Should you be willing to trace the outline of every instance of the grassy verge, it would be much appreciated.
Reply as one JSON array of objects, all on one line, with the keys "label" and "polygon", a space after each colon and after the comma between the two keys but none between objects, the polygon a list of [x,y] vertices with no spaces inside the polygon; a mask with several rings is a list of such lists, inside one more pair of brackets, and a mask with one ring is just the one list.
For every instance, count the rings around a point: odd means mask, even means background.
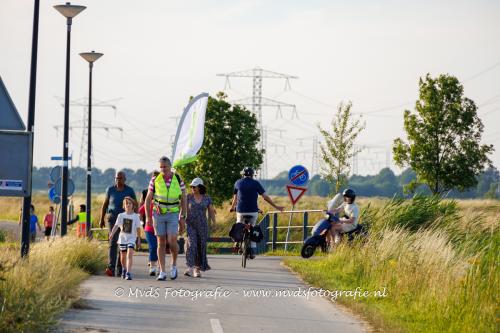
[{"label": "grassy verge", "polygon": [[0,332],[42,332],[50,330],[56,322],[55,317],[69,307],[78,297],[78,285],[90,274],[102,270],[106,261],[106,250],[97,242],[89,242],[68,236],[52,242],[42,242],[34,244],[28,259],[19,259],[19,246],[11,243],[4,243],[0,250],[0,301],[2,305],[0,313]]},{"label": "grassy verge", "polygon": [[[458,209],[456,203],[448,201],[437,201],[433,198],[419,198],[406,202],[389,201],[384,207],[376,209],[365,209],[363,219],[372,226],[372,232],[366,241],[340,245],[331,255],[317,260],[306,260],[286,257],[285,264],[298,273],[311,285],[330,290],[355,290],[359,287],[372,293],[372,297],[340,297],[336,300],[364,314],[376,326],[386,331],[421,332],[493,332],[498,329],[500,277],[499,261],[500,247],[500,233],[497,214],[492,216],[482,216],[476,213],[469,215]],[[385,289],[388,297],[373,297],[373,291]]]}]

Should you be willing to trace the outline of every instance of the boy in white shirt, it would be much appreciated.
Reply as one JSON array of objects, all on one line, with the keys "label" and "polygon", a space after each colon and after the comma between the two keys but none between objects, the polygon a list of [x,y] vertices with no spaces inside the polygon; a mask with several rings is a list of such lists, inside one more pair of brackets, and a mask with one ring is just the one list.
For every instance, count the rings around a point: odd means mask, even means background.
[{"label": "boy in white shirt", "polygon": [[120,250],[120,260],[123,266],[122,277],[127,280],[132,280],[131,272],[133,259],[134,249],[137,241],[139,248],[140,246],[140,239],[138,236],[141,226],[139,214],[134,213],[136,203],[134,199],[126,196],[123,201],[125,212],[118,214],[116,222],[109,236],[110,241],[119,228],[120,228],[118,243]]},{"label": "boy in white shirt", "polygon": [[334,239],[334,243],[336,244],[340,242],[340,234],[348,232],[353,230],[357,227],[359,215],[359,209],[358,204],[354,203],[356,196],[355,192],[351,189],[347,189],[342,193],[344,201],[339,207],[328,211],[335,214],[342,210],[345,212],[346,217],[340,218],[340,223],[333,223],[331,229],[331,233]]}]

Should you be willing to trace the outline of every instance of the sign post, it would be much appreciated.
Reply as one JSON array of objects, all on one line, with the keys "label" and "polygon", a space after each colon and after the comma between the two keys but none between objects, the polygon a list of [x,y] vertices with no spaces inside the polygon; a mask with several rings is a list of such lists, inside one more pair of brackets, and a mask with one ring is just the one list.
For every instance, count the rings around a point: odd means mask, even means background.
[{"label": "sign post", "polygon": [[293,218],[293,212],[296,204],[307,191],[307,187],[305,187],[309,180],[309,175],[308,171],[304,166],[300,165],[296,165],[290,169],[288,174],[290,183],[286,186],[289,197],[292,204],[292,212],[290,215],[287,232],[285,246],[285,251],[287,251],[291,223]]}]

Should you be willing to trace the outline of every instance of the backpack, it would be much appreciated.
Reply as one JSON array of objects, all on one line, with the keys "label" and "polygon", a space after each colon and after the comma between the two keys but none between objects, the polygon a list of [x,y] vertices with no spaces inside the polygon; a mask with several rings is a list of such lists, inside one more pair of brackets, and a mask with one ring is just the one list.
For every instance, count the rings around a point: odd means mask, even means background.
[{"label": "backpack", "polygon": [[233,224],[229,233],[229,235],[234,242],[241,242],[243,239],[245,227],[243,223],[238,222]]},{"label": "backpack", "polygon": [[264,236],[262,231],[259,225],[256,225],[251,228],[250,239],[252,241],[257,243],[261,241],[262,240]]}]

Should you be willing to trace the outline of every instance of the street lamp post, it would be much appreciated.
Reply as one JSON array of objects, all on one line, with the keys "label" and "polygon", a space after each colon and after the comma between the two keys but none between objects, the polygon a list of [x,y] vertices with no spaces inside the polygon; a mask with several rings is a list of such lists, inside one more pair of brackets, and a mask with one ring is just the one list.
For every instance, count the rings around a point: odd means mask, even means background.
[{"label": "street lamp post", "polygon": [[[27,131],[32,132],[31,151],[29,159],[29,165],[30,175],[32,174],[33,158],[34,131],[35,109],[36,83],[37,66],[38,44],[39,11],[39,0],[34,0],[34,11],[31,60],[29,97],[28,112]],[[24,257],[28,255],[30,238],[29,239],[30,228],[32,193],[32,186],[30,181],[29,186],[29,195],[23,198],[22,223],[21,236],[21,256]]]},{"label": "street lamp post", "polygon": [[71,31],[72,19],[87,7],[84,6],[72,5],[68,2],[64,5],[58,5],[54,6],[55,9],[67,18],[67,36],[66,59],[66,71],[65,94],[64,125],[63,159],[62,178],[61,219],[61,236],[64,236],[67,232],[67,226],[68,186],[68,158],[69,124],[69,102],[70,80],[70,53]]},{"label": "street lamp post", "polygon": [[92,147],[91,143],[92,135],[91,137],[92,125],[92,75],[93,63],[103,55],[102,53],[97,53],[94,51],[90,51],[92,52],[80,53],[80,56],[86,60],[89,64],[89,82],[88,105],[88,122],[87,126],[88,130],[88,140],[87,159],[87,163],[86,200],[86,228],[87,236],[90,240],[91,234],[91,179],[92,157]]}]

